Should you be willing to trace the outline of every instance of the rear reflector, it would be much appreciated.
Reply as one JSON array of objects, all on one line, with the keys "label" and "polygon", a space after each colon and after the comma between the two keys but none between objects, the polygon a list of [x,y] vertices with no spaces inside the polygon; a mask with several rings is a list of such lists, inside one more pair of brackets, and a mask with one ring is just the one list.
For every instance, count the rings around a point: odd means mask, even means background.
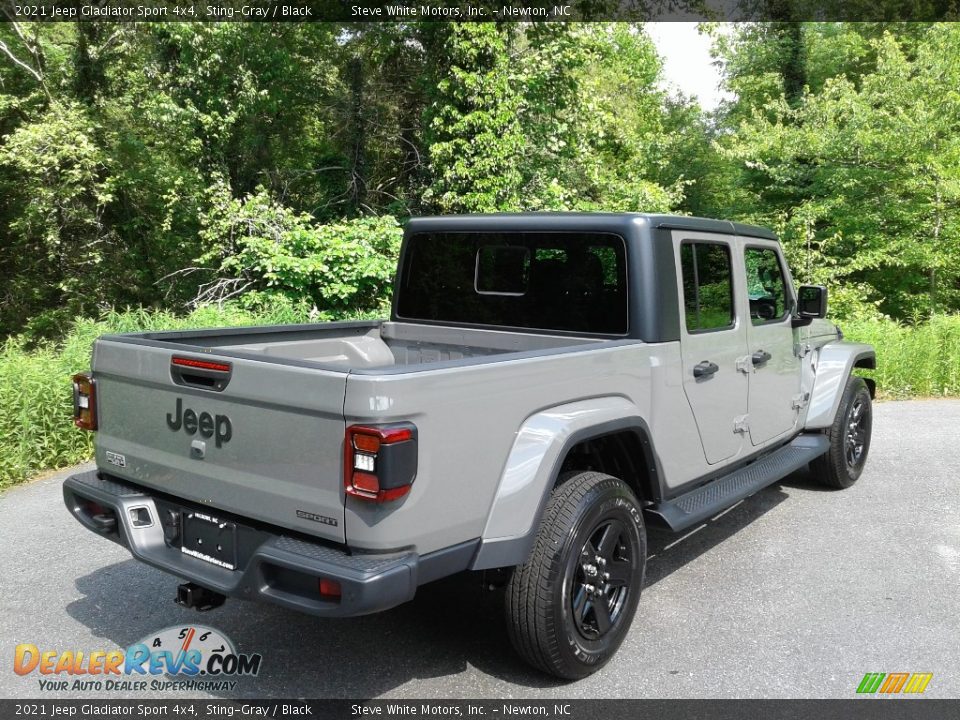
[{"label": "rear reflector", "polygon": [[97,424],[96,382],[88,373],[80,373],[73,376],[73,392],[74,422],[77,428],[95,432]]},{"label": "rear reflector", "polygon": [[87,511],[90,516],[107,514],[108,509],[92,500],[80,499],[80,506]]},{"label": "rear reflector", "polygon": [[171,364],[186,367],[209,370],[221,372],[230,372],[232,366],[228,363],[216,362],[180,357],[172,357]]},{"label": "rear reflector", "polygon": [[318,591],[322,598],[334,601],[339,602],[342,592],[340,582],[326,578],[319,578],[318,583]]}]

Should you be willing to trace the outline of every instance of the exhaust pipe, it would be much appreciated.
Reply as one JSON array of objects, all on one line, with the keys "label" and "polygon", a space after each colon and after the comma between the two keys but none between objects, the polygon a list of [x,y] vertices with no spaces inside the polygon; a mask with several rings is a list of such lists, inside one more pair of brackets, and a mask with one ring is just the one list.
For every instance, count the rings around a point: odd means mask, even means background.
[{"label": "exhaust pipe", "polygon": [[208,611],[217,608],[224,604],[226,596],[198,585],[191,582],[180,584],[177,588],[177,592],[175,600],[176,604],[199,611]]}]

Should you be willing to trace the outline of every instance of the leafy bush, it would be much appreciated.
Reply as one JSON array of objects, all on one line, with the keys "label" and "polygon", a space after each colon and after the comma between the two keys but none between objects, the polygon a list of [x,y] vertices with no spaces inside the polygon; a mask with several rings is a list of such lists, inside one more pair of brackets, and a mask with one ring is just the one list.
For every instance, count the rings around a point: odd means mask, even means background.
[{"label": "leafy bush", "polygon": [[225,184],[217,187],[212,208],[203,218],[202,240],[209,249],[198,261],[200,265],[214,268],[216,278],[202,285],[197,302],[219,301],[252,292],[255,298],[278,295],[294,301],[305,300],[318,309],[321,320],[352,311],[368,312],[383,311],[388,305],[402,234],[400,226],[393,216],[367,217],[319,225],[308,215],[296,212],[276,202],[264,188],[240,200],[234,199]]},{"label": "leafy bush", "polygon": [[81,461],[90,456],[92,449],[90,434],[74,429],[71,420],[70,374],[89,365],[89,358],[76,354],[76,348],[61,351],[47,347],[27,353],[16,340],[8,340],[0,352],[0,486],[23,480],[31,474],[49,468],[64,466]]}]

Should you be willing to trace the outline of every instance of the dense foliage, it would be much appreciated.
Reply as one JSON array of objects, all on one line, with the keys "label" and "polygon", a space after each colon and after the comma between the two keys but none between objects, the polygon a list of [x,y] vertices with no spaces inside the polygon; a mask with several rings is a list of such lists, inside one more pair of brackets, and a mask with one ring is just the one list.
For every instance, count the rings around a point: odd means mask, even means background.
[{"label": "dense foliage", "polygon": [[682,200],[681,183],[657,178],[663,164],[656,149],[669,143],[664,95],[656,86],[660,61],[640,28],[616,24],[468,25],[425,23],[343,26],[328,24],[5,24],[0,24],[0,262],[14,279],[3,288],[0,335],[28,331],[33,337],[56,336],[75,315],[93,315],[115,305],[178,309],[255,290],[307,299],[323,313],[377,307],[384,299],[396,253],[396,220],[418,213],[539,209],[595,209],[668,210]]},{"label": "dense foliage", "polygon": [[273,200],[265,190],[239,200],[233,198],[226,187],[217,187],[211,207],[202,215],[200,238],[206,249],[198,260],[199,265],[182,271],[183,277],[197,273],[211,278],[202,282],[193,305],[197,306],[238,297],[246,307],[256,307],[267,297],[280,295],[292,301],[305,301],[322,310],[317,315],[322,320],[353,311],[382,311],[389,305],[391,284],[403,231],[392,216],[366,217],[318,225],[308,215],[294,212]]},{"label": "dense foliage", "polygon": [[840,316],[884,315],[907,321],[960,309],[960,93],[960,28],[956,24],[796,23],[745,24],[714,32],[714,50],[734,99],[712,114],[660,90],[661,63],[641,25],[595,23],[507,24],[392,23],[388,24],[22,24],[0,23],[0,261],[8,276],[0,309],[0,335],[56,336],[70,319],[123,305],[177,310],[254,292],[248,303],[274,293],[308,301],[322,313],[376,309],[388,294],[399,222],[411,214],[545,209],[669,211],[736,218],[773,226],[781,233],[800,278],[829,285]]}]

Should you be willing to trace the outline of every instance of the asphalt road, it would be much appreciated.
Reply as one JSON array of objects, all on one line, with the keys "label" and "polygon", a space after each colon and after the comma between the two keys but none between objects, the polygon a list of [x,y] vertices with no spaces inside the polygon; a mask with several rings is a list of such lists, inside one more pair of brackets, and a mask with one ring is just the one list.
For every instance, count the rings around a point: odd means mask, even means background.
[{"label": "asphalt road", "polygon": [[[262,672],[219,697],[594,698],[851,697],[865,672],[933,672],[926,696],[960,698],[960,401],[918,401],[877,404],[872,454],[860,482],[845,492],[820,490],[803,470],[764,490],[684,537],[651,531],[647,583],[632,630],[616,658],[603,670],[580,683],[559,683],[530,670],[511,652],[497,594],[482,590],[474,577],[455,578],[424,587],[413,602],[384,614],[349,620],[324,620],[273,607],[234,601],[204,615],[182,609],[172,603],[177,579],[133,561],[124,550],[87,532],[64,510],[59,489],[64,472],[11,490],[0,497],[0,698],[41,697],[36,674],[22,678],[11,671],[14,646],[25,641],[50,649],[105,650],[121,649],[166,626],[199,621],[227,633],[242,651],[263,653]],[[59,693],[47,697],[97,697],[97,693]],[[171,697],[217,697],[194,692],[172,692]]]}]

